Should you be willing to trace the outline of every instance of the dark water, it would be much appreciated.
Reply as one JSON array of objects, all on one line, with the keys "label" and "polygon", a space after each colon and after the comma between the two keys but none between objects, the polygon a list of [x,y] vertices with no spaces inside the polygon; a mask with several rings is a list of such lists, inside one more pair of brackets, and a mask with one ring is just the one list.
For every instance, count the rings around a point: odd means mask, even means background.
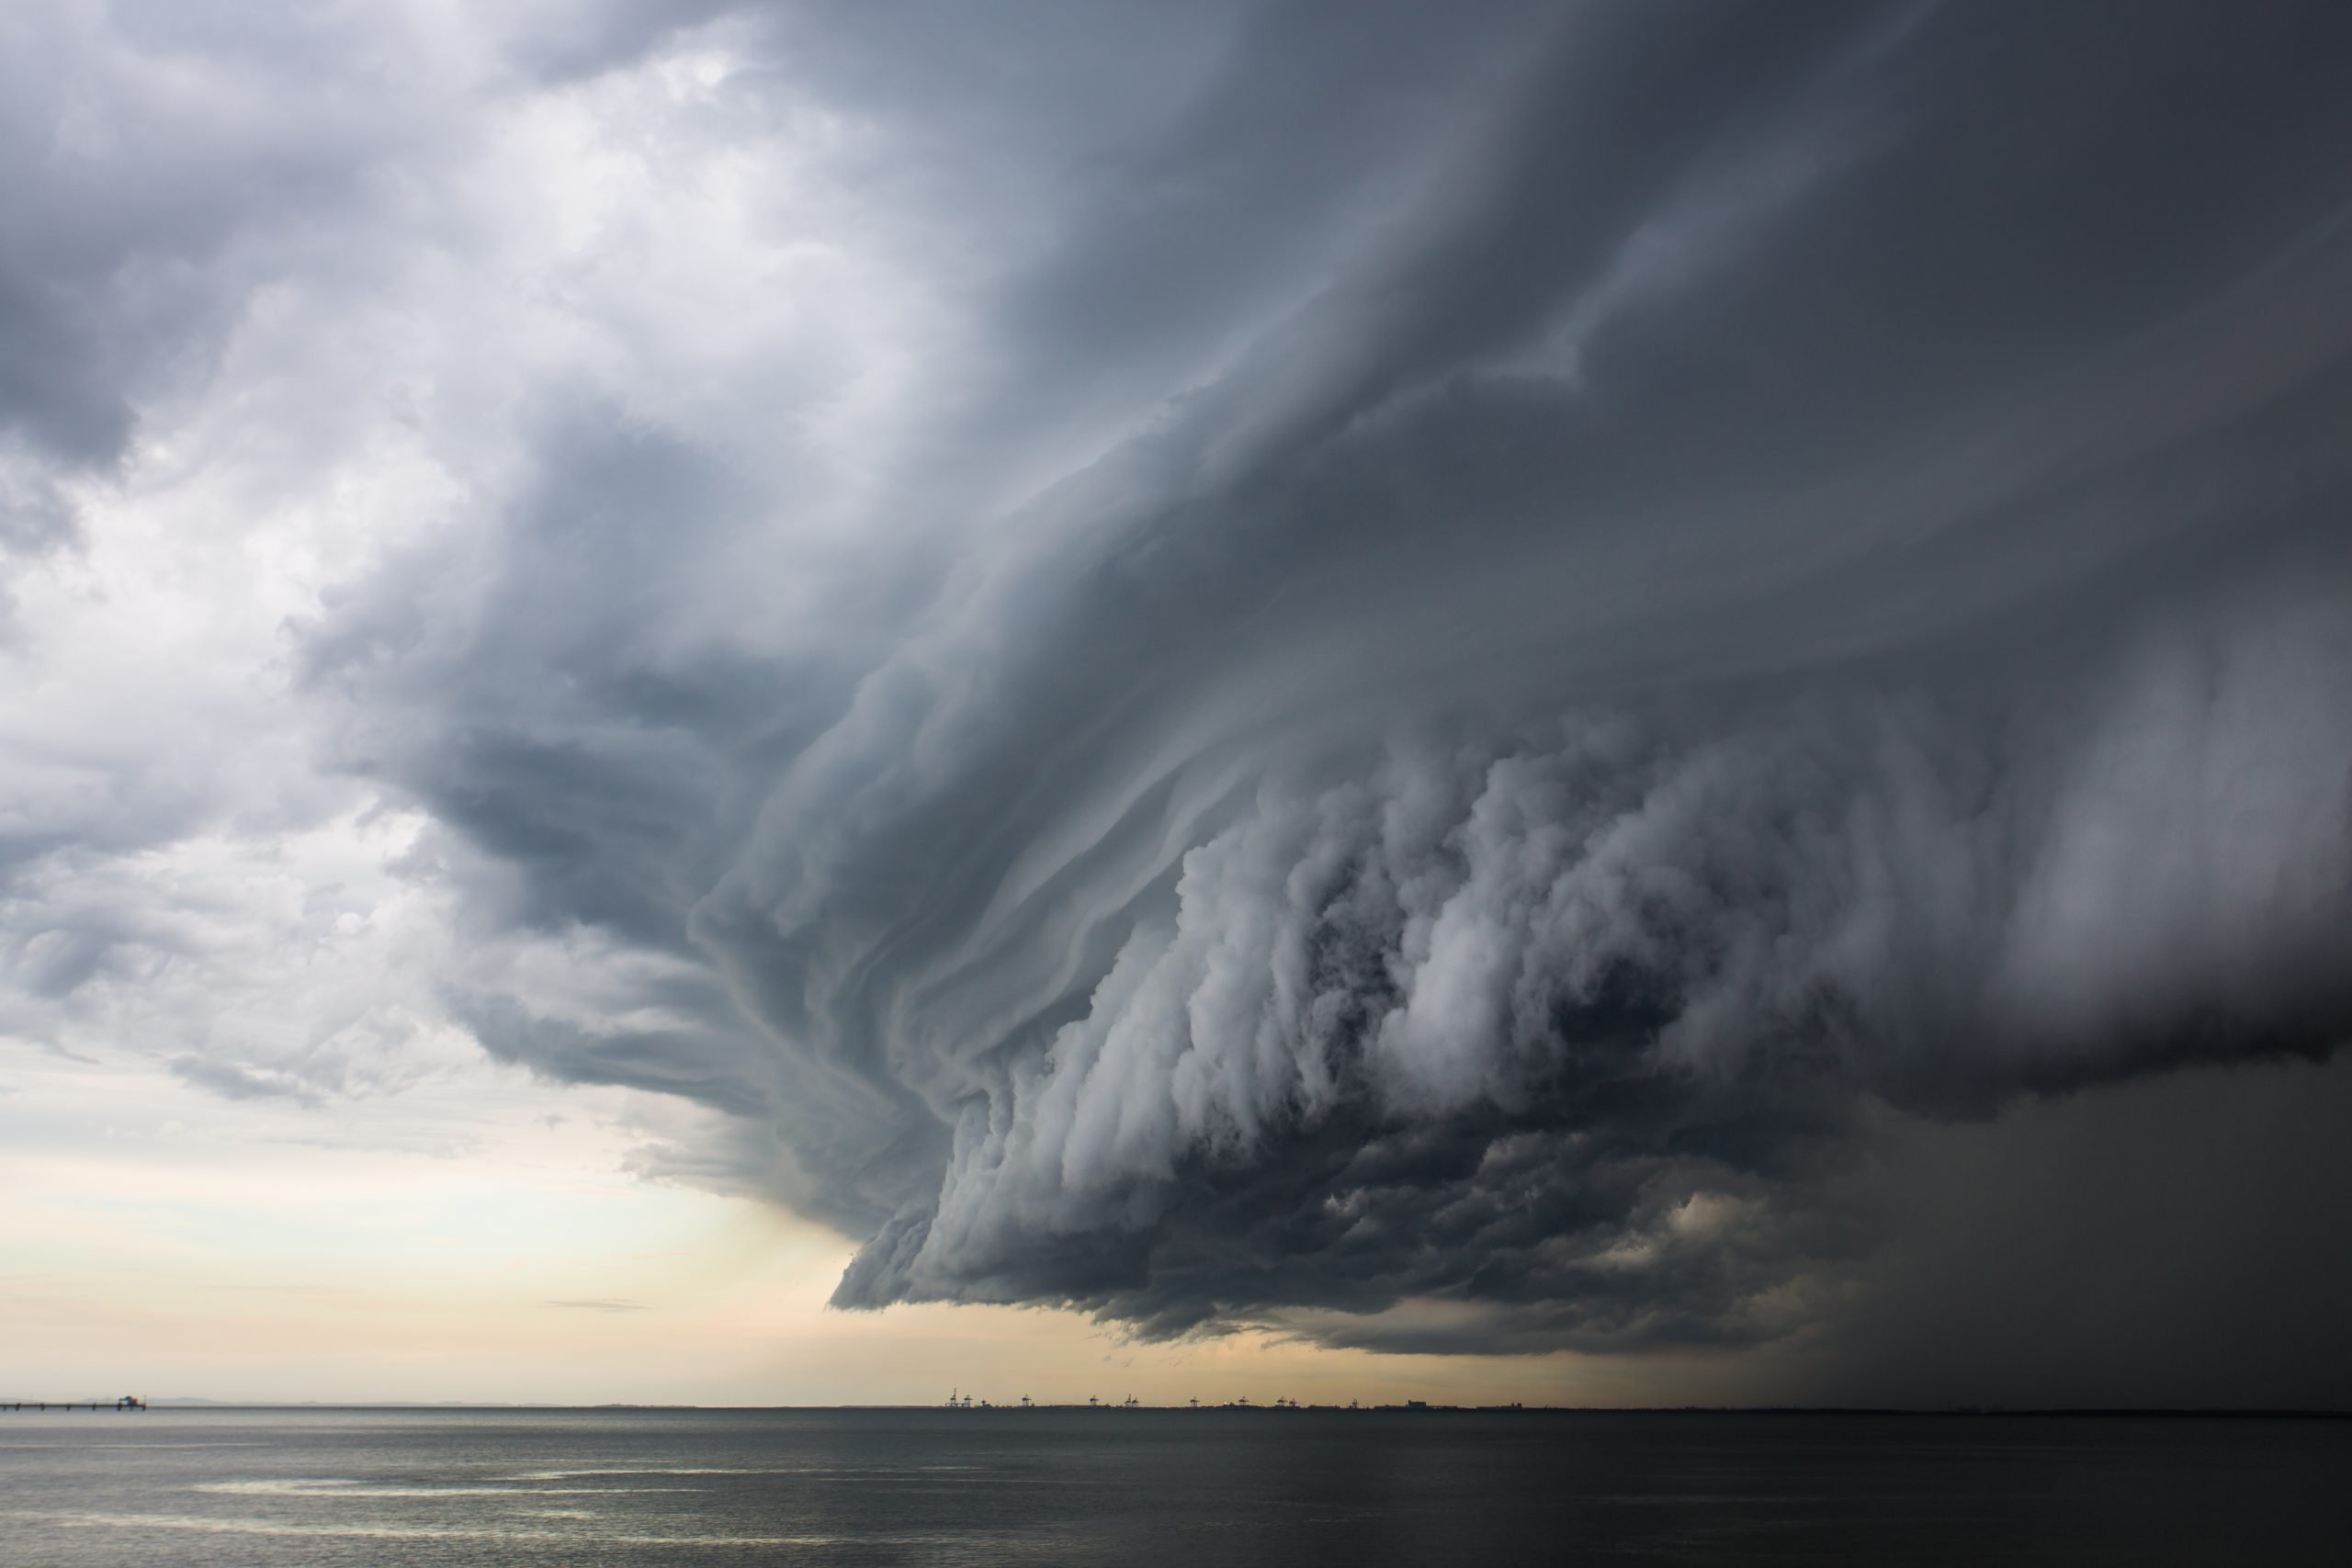
[{"label": "dark water", "polygon": [[569,1564],[1002,1562],[1255,1563],[1345,1562],[2352,1563],[2352,1421],[1777,1416],[1144,1412],[545,1412],[158,1410],[148,1414],[0,1415],[0,1561],[12,1564]]}]

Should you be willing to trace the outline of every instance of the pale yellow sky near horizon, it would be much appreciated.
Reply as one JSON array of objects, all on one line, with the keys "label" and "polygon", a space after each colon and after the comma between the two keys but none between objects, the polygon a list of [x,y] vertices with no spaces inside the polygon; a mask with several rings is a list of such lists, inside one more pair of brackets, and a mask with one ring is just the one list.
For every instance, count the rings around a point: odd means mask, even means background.
[{"label": "pale yellow sky near horizon", "polygon": [[757,1200],[703,1191],[630,1169],[662,1117],[701,1114],[644,1095],[548,1085],[484,1060],[393,1098],[327,1108],[280,1098],[227,1100],[136,1061],[78,1061],[18,1044],[0,1049],[0,1399],[141,1396],[266,1402],[450,1401],[720,1404],[937,1404],[956,1389],[995,1402],[1264,1401],[1635,1404],[1721,1398],[1746,1382],[1728,1362],[1616,1358],[1401,1356],[1324,1349],[1264,1330],[1151,1344],[1069,1311],[929,1305],[842,1314],[823,1304],[854,1247],[831,1232]]}]

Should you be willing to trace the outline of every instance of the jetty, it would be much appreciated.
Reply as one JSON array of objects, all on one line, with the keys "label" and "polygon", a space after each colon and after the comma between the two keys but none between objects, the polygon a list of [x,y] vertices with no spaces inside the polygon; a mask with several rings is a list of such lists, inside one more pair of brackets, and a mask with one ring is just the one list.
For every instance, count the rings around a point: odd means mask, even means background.
[{"label": "jetty", "polygon": [[82,1410],[99,1411],[110,1410],[119,1412],[134,1411],[144,1412],[148,1407],[146,1402],[139,1396],[126,1395],[111,1401],[97,1400],[77,1401],[33,1401],[28,1400],[0,1401],[0,1411],[17,1412],[30,1411],[37,1412]]}]

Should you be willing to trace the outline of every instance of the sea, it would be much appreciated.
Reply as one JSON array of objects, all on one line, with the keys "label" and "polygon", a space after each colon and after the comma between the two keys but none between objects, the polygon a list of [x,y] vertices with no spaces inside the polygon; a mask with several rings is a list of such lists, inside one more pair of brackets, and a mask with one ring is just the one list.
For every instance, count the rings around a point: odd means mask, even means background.
[{"label": "sea", "polygon": [[0,1562],[28,1565],[542,1564],[605,1568],[688,1564],[1915,1563],[2352,1563],[2352,1421],[2333,1419],[1781,1414],[1060,1409],[642,1410],[159,1408],[145,1412],[0,1413]]}]

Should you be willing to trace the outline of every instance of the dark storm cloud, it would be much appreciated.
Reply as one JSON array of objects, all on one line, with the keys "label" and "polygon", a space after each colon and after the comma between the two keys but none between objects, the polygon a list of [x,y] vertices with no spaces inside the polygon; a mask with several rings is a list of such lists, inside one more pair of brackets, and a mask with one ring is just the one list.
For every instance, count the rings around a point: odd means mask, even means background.
[{"label": "dark storm cloud", "polygon": [[311,678],[352,701],[351,761],[415,795],[483,858],[463,872],[489,924],[595,931],[686,966],[627,1020],[581,1023],[489,993],[458,1001],[489,1048],[555,1077],[683,1093],[737,1117],[760,1181],[869,1239],[837,1298],[1072,1302],[1161,1333],[1306,1310],[1318,1337],[1402,1349],[1620,1348],[1782,1338],[1890,1222],[1855,1177],[1887,1116],[1937,1124],[2191,1064],[2327,1055],[2352,1021],[2352,560],[2342,543],[2352,423],[2352,17],[2336,7],[1804,6],[1204,10],[1184,25],[1104,10],[1067,36],[1037,18],[865,7],[755,17],[776,85],[874,121],[873,188],[954,210],[987,364],[876,479],[870,566],[718,627],[707,595],[729,540],[791,527],[800,491],[721,448],[608,410],[551,419],[536,478],[472,557],[400,563],[314,631]]}]

